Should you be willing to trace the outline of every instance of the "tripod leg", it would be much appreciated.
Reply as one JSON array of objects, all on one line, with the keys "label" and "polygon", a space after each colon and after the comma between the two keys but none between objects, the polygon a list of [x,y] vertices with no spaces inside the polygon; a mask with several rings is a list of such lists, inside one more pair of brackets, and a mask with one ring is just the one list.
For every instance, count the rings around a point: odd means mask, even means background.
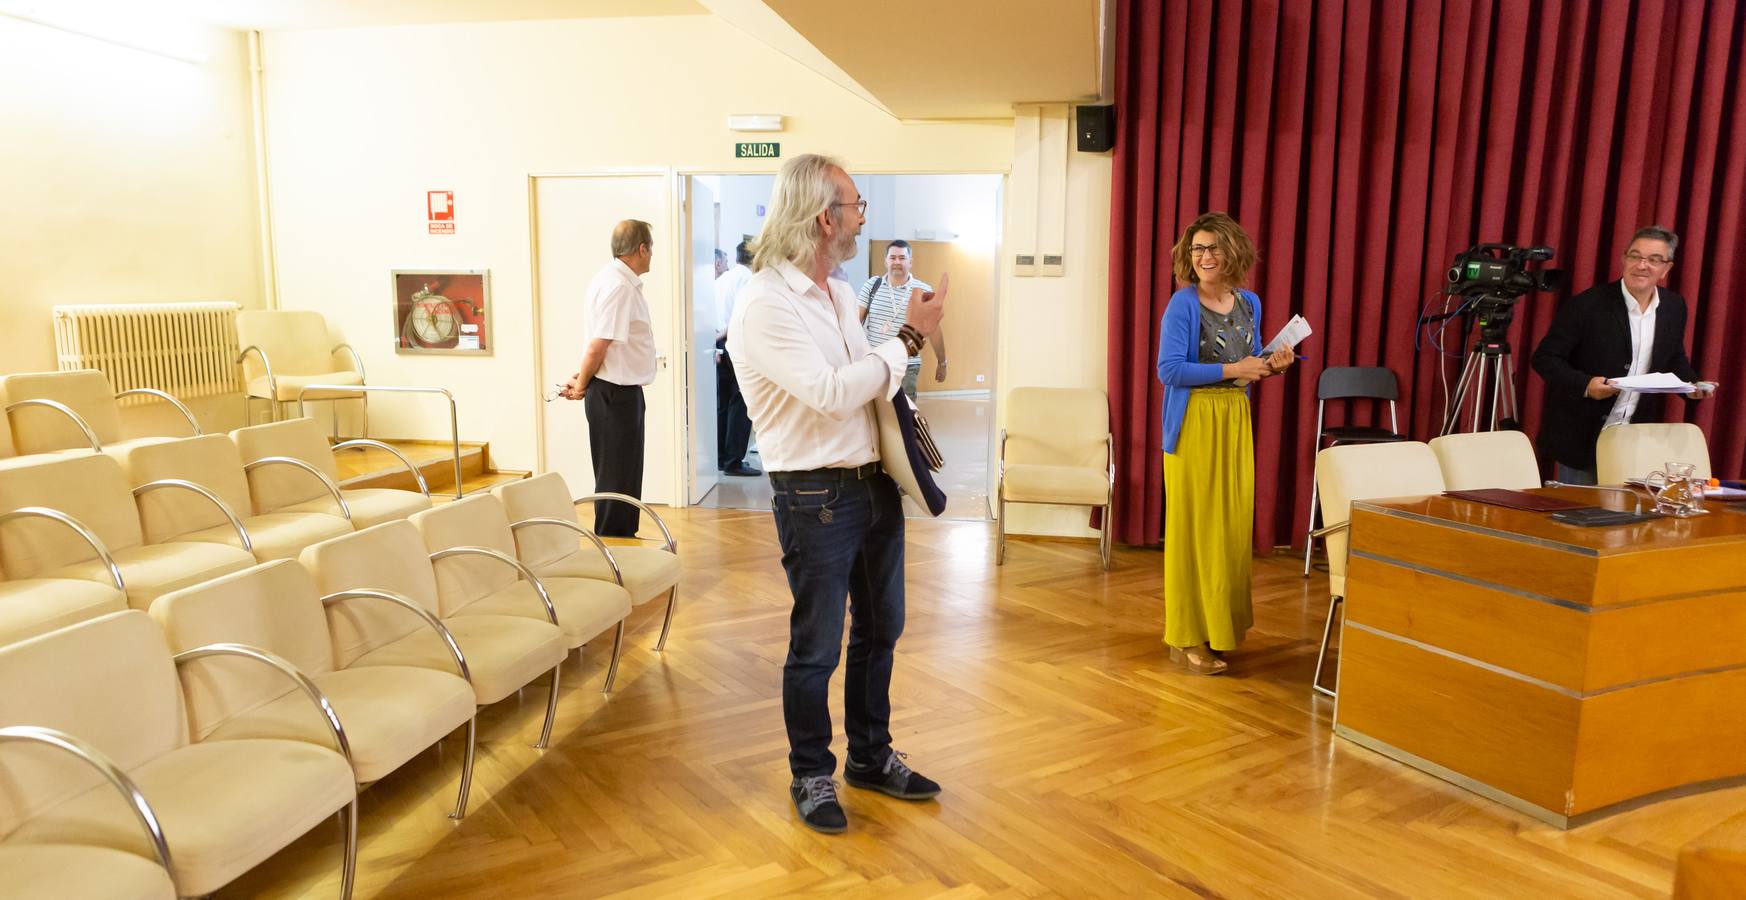
[{"label": "tripod leg", "polygon": [[1484,404],[1486,373],[1486,363],[1481,354],[1475,357],[1477,364],[1475,382],[1471,395],[1473,399],[1473,407],[1469,431],[1478,433]]},{"label": "tripod leg", "polygon": [[1507,399],[1507,410],[1506,418],[1519,424],[1519,415],[1515,385],[1515,370],[1513,362],[1513,357],[1506,346],[1503,360],[1508,378],[1503,396]]},{"label": "tripod leg", "polygon": [[1455,432],[1458,427],[1464,400],[1468,396],[1474,374],[1477,367],[1477,353],[1469,353],[1457,383],[1454,395],[1450,398],[1441,434],[1449,434]]},{"label": "tripod leg", "polygon": [[1497,431],[1504,401],[1504,395],[1509,386],[1503,375],[1503,358],[1499,356],[1493,358],[1491,362],[1493,381],[1490,422],[1489,430]]}]

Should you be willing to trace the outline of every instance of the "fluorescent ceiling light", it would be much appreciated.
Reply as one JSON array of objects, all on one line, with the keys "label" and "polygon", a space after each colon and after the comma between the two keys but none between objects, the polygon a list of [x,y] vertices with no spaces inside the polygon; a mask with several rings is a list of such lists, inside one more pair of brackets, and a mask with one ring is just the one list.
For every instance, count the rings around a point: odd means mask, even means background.
[{"label": "fluorescent ceiling light", "polygon": [[728,116],[728,126],[730,130],[750,132],[779,132],[783,130],[783,116],[772,114],[734,114]]}]

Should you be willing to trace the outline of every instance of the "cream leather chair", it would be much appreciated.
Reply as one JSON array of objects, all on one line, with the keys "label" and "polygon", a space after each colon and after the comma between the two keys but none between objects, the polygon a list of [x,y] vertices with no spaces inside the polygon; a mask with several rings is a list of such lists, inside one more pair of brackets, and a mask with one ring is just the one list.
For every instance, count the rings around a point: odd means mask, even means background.
[{"label": "cream leather chair", "polygon": [[235,445],[226,435],[217,434],[132,447],[113,453],[124,465],[135,490],[143,533],[147,542],[192,541],[234,544],[251,551],[257,560],[294,559],[306,546],[352,531],[350,522],[341,515],[325,512],[274,512],[254,515],[247,474]]},{"label": "cream leather chair", "polygon": [[1007,394],[1006,427],[1000,431],[1000,472],[997,490],[998,508],[997,564],[1003,564],[1006,544],[1006,503],[1028,503],[1089,506],[1102,508],[1102,527],[1099,546],[1103,569],[1111,568],[1111,530],[1110,514],[1114,479],[1113,444],[1109,429],[1107,396],[1102,390],[1028,387],[1014,389]]},{"label": "cream leather chair", "polygon": [[1597,441],[1597,481],[1603,485],[1619,485],[1630,479],[1642,478],[1650,472],[1661,470],[1668,461],[1694,464],[1698,477],[1707,479],[1713,475],[1706,437],[1697,425],[1688,423],[1633,423],[1604,428]]},{"label": "cream leather chair", "polygon": [[[555,718],[560,666],[568,654],[564,637],[549,606],[545,621],[518,615],[450,614],[440,600],[436,575],[420,534],[409,521],[392,521],[308,547],[299,558],[324,594],[370,591],[400,595],[441,620],[465,657],[477,705],[489,705],[510,696],[550,671],[546,720],[537,747],[547,747]],[[418,617],[384,604],[347,603],[328,607],[328,617],[336,668],[389,665],[454,671],[450,647]]]},{"label": "cream leather chair", "polygon": [[[665,593],[668,599],[661,634],[654,649],[663,651],[675,613],[677,589],[682,569],[675,542],[661,517],[639,502],[664,535],[664,546],[614,545],[606,553],[601,542],[579,522],[575,506],[592,498],[574,501],[560,474],[554,472],[506,483],[491,490],[501,501],[512,524],[516,555],[542,578],[553,576],[615,582],[614,563],[632,603],[639,606]],[[587,539],[590,545],[582,545],[578,537]]]},{"label": "cream leather chair", "polygon": [[[467,734],[454,819],[464,816],[474,757],[475,704],[463,654],[440,622],[409,601],[367,592],[321,597],[309,572],[292,559],[267,563],[158,598],[150,610],[176,652],[216,643],[244,644],[274,653],[302,670],[330,700],[346,731],[356,780],[361,786],[377,781],[465,724]],[[194,739],[223,738],[236,734],[320,742],[320,719],[310,714],[306,698],[292,685],[241,659],[215,658],[190,663],[180,671]],[[450,671],[406,666],[336,665],[324,604],[367,604],[405,607],[451,649]]]},{"label": "cream leather chair", "polygon": [[0,646],[18,641],[68,625],[129,608],[125,591],[113,582],[106,583],[79,579],[24,579],[0,581]]},{"label": "cream leather chair", "polygon": [[1441,494],[1446,488],[1437,454],[1422,441],[1341,445],[1322,450],[1317,454],[1316,469],[1318,493],[1324,525],[1315,535],[1326,539],[1329,574],[1330,601],[1312,686],[1312,690],[1332,697],[1336,693],[1322,685],[1322,672],[1331,639],[1334,619],[1345,594],[1350,509],[1352,501]]},{"label": "cream leather chair", "polygon": [[[568,648],[579,649],[598,635],[617,627],[604,690],[611,691],[622,649],[625,619],[633,609],[630,596],[620,582],[541,575],[516,558],[515,539],[501,501],[494,495],[482,494],[440,505],[408,519],[419,530],[436,571],[440,602],[445,615],[499,614],[545,619],[548,606],[555,611]],[[616,569],[611,553],[600,545],[606,563]]]},{"label": "cream leather chair", "polygon": [[1501,489],[1523,490],[1542,487],[1540,471],[1533,447],[1527,436],[1520,431],[1505,430],[1445,435],[1433,439],[1428,443],[1438,460],[1446,490]]},{"label": "cream leather chair", "polygon": [[0,871],[5,873],[7,897],[13,900],[65,900],[69,898],[124,898],[128,900],[175,900],[175,886],[167,868],[132,854],[106,848],[59,844],[40,844],[14,847],[0,846]]},{"label": "cream leather chair", "polygon": [[[407,516],[431,507],[428,489],[414,465],[391,446],[362,438],[330,447],[327,436],[313,420],[307,417],[243,428],[230,433],[249,472],[250,489],[256,515],[274,512],[339,512],[343,506],[354,528],[360,529]],[[338,486],[339,471],[333,455],[342,448],[369,445],[392,452],[412,473],[421,491],[382,489],[345,490]]]},{"label": "cream leather chair", "polygon": [[21,373],[4,376],[5,411],[10,423],[11,441],[17,454],[41,454],[73,449],[102,450],[170,439],[166,437],[124,438],[119,401],[123,396],[150,395],[171,403],[185,417],[193,436],[203,432],[189,408],[165,392],[143,388],[116,393],[103,373],[94,369],[60,372]]},{"label": "cream leather chair", "polygon": [[[326,321],[320,313],[307,311],[252,310],[239,312],[236,319],[245,388],[245,422],[249,401],[259,398],[269,401],[274,422],[278,420],[281,404],[298,402],[300,389],[312,384],[363,385],[365,376],[361,358],[349,344],[332,340]],[[365,399],[364,392],[312,392],[304,399],[313,400]],[[342,354],[349,358],[343,363],[338,360]]]},{"label": "cream leather chair", "polygon": [[31,464],[0,466],[0,514],[32,507],[57,511],[84,525],[92,541],[70,529],[65,522],[36,517],[15,518],[0,524],[0,563],[11,578],[74,578],[123,586],[132,607],[145,610],[156,596],[251,566],[256,562],[253,554],[236,546],[200,541],[146,542],[131,486],[120,464],[108,454],[52,455]]},{"label": "cream leather chair", "polygon": [[[165,859],[181,896],[211,894],[343,809],[345,831],[342,894],[349,896],[356,857],[356,795],[343,727],[322,707],[326,700],[306,677],[273,655],[238,645],[216,645],[172,655],[158,626],[144,613],[130,610],[85,622],[0,649],[0,723],[74,736],[72,745],[51,743],[51,738],[0,747],[0,845],[9,848],[74,844],[128,852],[146,860]],[[235,657],[302,688],[312,716],[329,723],[320,743],[269,738],[192,740],[177,667],[214,656]],[[116,786],[136,792],[152,816],[127,816],[115,799]],[[89,764],[71,766],[69,746]],[[149,836],[142,819],[160,826]]]}]

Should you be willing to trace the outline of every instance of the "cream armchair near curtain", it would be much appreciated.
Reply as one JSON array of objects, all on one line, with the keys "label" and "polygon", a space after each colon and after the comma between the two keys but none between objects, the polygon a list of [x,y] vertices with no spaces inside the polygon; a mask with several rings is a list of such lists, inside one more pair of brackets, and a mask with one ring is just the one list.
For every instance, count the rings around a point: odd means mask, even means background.
[{"label": "cream armchair near curtain", "polygon": [[1004,564],[1007,525],[1006,504],[1023,503],[1090,506],[1102,509],[1099,555],[1106,571],[1111,565],[1111,507],[1115,474],[1107,397],[1102,390],[1028,387],[1011,390],[1007,395],[1006,426],[1000,433],[1000,469],[997,490],[998,514],[997,564]]}]

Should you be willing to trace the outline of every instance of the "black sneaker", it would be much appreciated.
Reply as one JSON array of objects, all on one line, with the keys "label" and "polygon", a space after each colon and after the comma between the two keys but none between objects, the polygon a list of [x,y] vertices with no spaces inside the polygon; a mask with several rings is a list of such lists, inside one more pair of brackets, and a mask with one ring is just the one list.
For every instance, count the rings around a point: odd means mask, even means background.
[{"label": "black sneaker", "polygon": [[791,797],[803,822],[815,831],[828,834],[844,833],[847,826],[846,816],[838,799],[835,782],[829,775],[797,778],[791,783]]},{"label": "black sneaker", "polygon": [[913,771],[902,760],[908,755],[892,750],[881,765],[861,765],[851,760],[845,767],[845,779],[848,784],[862,789],[878,791],[897,798],[909,800],[924,800],[936,797],[942,791],[939,784]]}]

